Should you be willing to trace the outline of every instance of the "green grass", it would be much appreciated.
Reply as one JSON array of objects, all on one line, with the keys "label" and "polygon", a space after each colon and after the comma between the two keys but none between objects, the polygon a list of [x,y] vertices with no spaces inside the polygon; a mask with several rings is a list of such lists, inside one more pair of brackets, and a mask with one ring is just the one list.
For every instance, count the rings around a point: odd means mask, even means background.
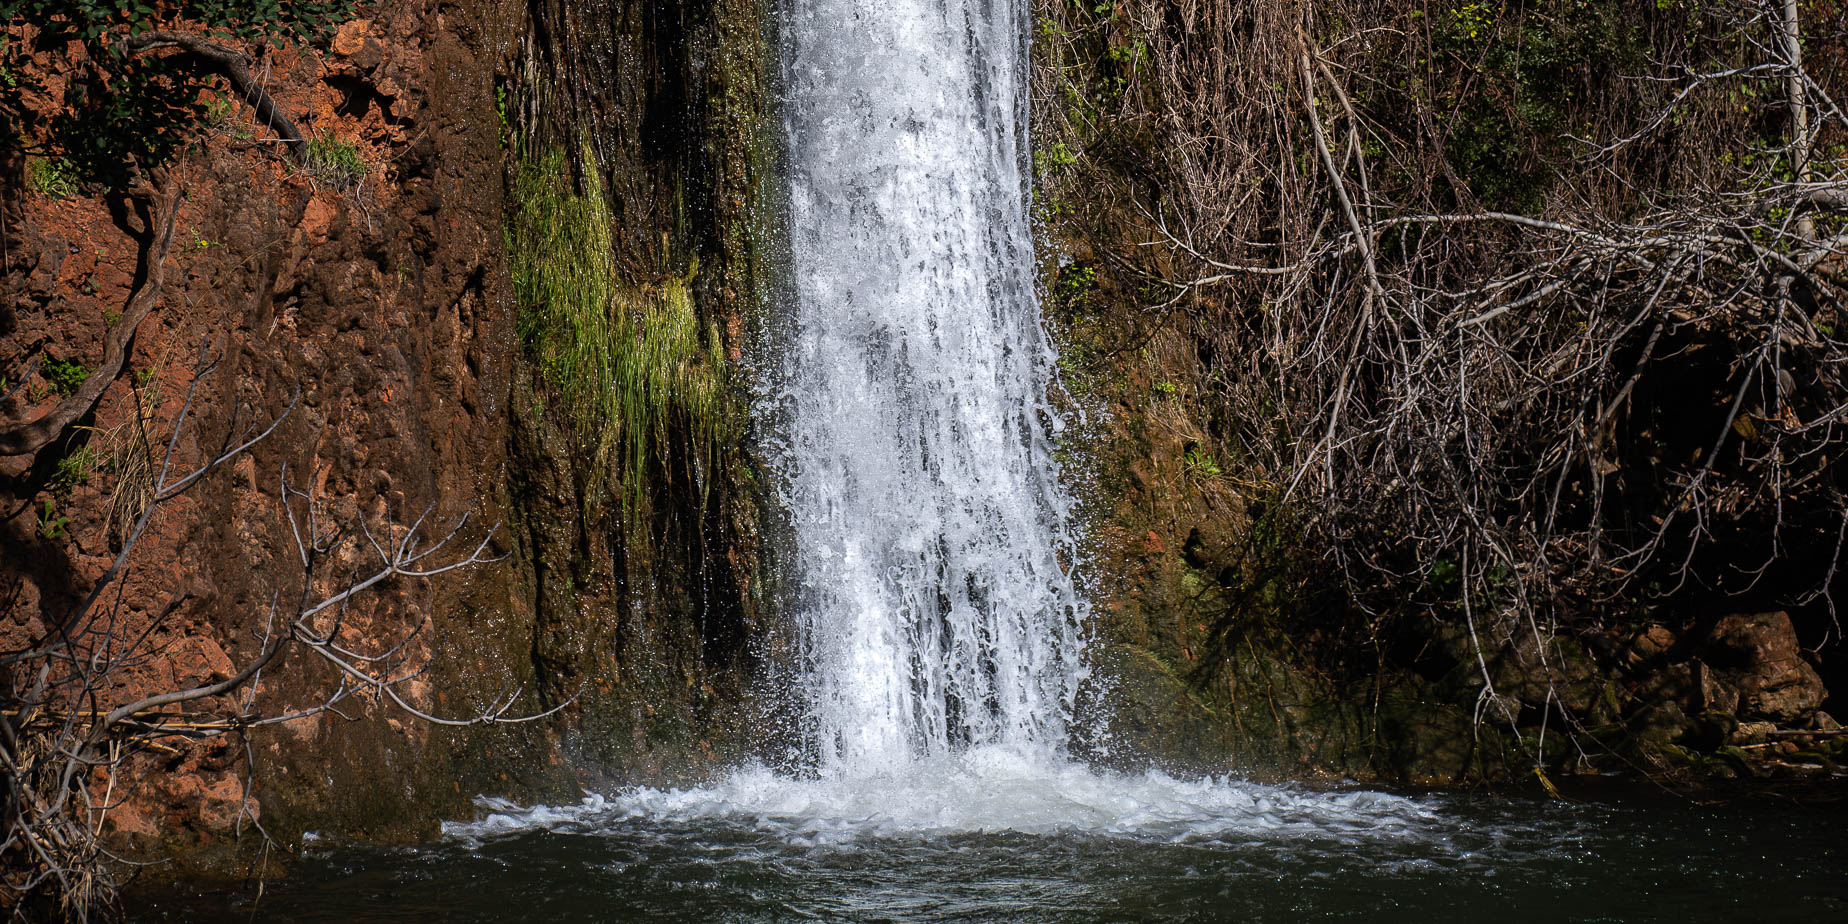
[{"label": "green grass", "polygon": [[85,483],[101,461],[96,452],[87,446],[78,448],[59,460],[55,465],[51,481],[54,491],[66,495],[78,485]]},{"label": "green grass", "polygon": [[75,165],[64,158],[33,158],[28,166],[27,179],[29,188],[34,192],[48,199],[59,200],[77,196],[80,192],[79,174]]},{"label": "green grass", "polygon": [[304,165],[307,171],[317,179],[339,188],[345,188],[357,183],[367,175],[370,168],[360,154],[356,143],[339,140],[330,133],[324,133],[308,140],[304,157]]},{"label": "green grass", "polygon": [[514,188],[515,213],[507,233],[511,275],[521,309],[517,327],[522,345],[539,367],[541,378],[571,416],[582,443],[595,454],[598,470],[617,472],[622,509],[633,519],[644,510],[650,475],[666,476],[663,465],[677,434],[684,436],[706,470],[710,472],[726,430],[725,383],[726,365],[717,328],[701,325],[687,286],[698,269],[643,288],[624,285],[614,261],[611,211],[589,146],[581,150],[582,161],[593,166],[575,183],[571,161],[562,149],[522,160]]}]

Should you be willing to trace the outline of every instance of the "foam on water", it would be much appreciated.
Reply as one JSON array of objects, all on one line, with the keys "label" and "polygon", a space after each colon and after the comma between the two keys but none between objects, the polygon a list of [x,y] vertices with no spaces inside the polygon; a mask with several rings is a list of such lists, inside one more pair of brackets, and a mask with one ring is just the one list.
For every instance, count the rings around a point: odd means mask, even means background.
[{"label": "foam on water", "polygon": [[1264,785],[1226,778],[1183,779],[1159,772],[1124,773],[1095,770],[1080,763],[1005,747],[986,747],[868,775],[794,779],[760,767],[745,768],[710,786],[681,789],[631,788],[610,796],[592,795],[577,806],[524,808],[501,800],[482,800],[480,821],[445,826],[448,837],[474,841],[535,830],[587,833],[637,820],[667,823],[715,822],[758,829],[798,844],[848,844],[867,838],[933,837],[969,833],[1071,834],[1179,842],[1275,840],[1303,837],[1417,839],[1433,837],[1444,827],[1439,812],[1418,799],[1365,791],[1321,791]]}]

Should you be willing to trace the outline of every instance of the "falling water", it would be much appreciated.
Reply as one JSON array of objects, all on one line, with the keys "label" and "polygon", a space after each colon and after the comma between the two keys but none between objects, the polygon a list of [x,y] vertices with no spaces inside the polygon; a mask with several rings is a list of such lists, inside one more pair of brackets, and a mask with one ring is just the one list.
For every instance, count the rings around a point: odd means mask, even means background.
[{"label": "falling water", "polygon": [[573,806],[525,808],[488,800],[485,818],[446,829],[468,844],[536,829],[597,832],[639,822],[726,842],[739,824],[794,844],[866,845],[953,832],[1010,832],[1211,843],[1291,839],[1424,839],[1441,820],[1419,801],[1369,792],[1332,793],[1093,768],[1065,753],[1084,667],[1085,604],[1073,585],[1070,507],[1052,451],[1061,419],[1046,399],[1056,360],[1036,308],[1025,130],[1026,0],[786,0],[783,53],[790,199],[790,289],[779,359],[758,399],[777,433],[776,467],[790,521],[791,616],[799,625],[800,671],[785,694],[800,699],[807,764],[795,774],[746,765],[707,785],[681,789],[632,788]]},{"label": "falling water", "polygon": [[1061,421],[1044,399],[1055,359],[1035,303],[1032,244],[1026,214],[1029,179],[1025,111],[1026,26],[1024,0],[793,0],[785,25],[786,131],[790,158],[793,327],[774,389],[787,429],[780,460],[792,525],[809,740],[822,773],[858,773],[981,744],[1052,751],[1062,746],[1081,671],[1082,603],[1071,581],[1067,511],[1050,442]]}]

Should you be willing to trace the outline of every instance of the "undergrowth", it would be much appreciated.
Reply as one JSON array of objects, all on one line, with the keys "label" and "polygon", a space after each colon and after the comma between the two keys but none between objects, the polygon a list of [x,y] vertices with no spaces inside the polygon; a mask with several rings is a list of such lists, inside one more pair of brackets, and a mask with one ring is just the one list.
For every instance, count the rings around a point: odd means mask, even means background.
[{"label": "undergrowth", "polygon": [[77,196],[81,191],[78,172],[68,160],[50,158],[35,158],[28,164],[27,181],[31,190],[48,199],[60,200]]}]

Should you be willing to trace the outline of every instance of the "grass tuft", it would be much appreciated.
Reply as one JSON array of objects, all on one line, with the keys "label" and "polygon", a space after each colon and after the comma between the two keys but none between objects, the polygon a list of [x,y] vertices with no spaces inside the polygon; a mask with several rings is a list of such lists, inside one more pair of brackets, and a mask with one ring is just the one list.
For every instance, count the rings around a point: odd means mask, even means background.
[{"label": "grass tuft", "polygon": [[308,139],[303,163],[307,172],[317,180],[341,189],[357,184],[368,174],[370,168],[361,155],[355,143],[339,140],[329,132]]}]

